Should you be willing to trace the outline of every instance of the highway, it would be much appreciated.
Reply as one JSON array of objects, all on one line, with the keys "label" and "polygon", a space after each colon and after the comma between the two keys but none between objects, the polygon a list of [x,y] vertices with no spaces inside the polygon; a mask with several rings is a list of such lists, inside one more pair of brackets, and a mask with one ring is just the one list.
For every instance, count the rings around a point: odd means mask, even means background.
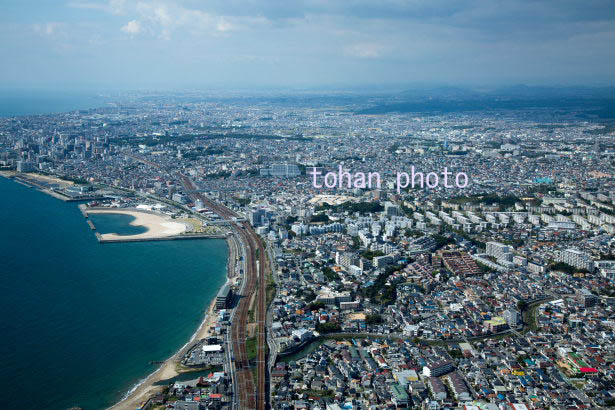
[{"label": "highway", "polygon": [[[195,184],[185,175],[177,174],[186,190],[191,192],[192,198],[201,200],[205,206],[229,222],[234,232],[244,245],[246,258],[245,263],[245,270],[239,302],[235,309],[231,326],[231,344],[234,357],[233,363],[229,363],[231,371],[235,368],[232,377],[235,388],[235,397],[239,397],[239,409],[251,409],[264,410],[267,406],[268,396],[266,386],[267,373],[266,364],[267,345],[266,340],[266,279],[270,269],[265,248],[262,240],[254,231],[246,220],[234,222],[240,217],[229,209],[212,201],[200,193]],[[256,361],[257,371],[257,382],[254,381],[246,349],[247,327],[249,319],[250,301],[256,291],[257,353]]]}]

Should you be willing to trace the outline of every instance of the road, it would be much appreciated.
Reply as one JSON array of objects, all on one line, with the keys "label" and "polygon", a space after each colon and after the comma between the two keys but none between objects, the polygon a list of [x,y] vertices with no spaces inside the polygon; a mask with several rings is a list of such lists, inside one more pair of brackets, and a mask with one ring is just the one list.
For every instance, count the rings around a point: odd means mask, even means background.
[{"label": "road", "polygon": [[[267,369],[270,373],[272,369],[275,365],[279,351],[279,347],[277,343],[270,332],[267,332],[267,342],[269,349]],[[279,282],[279,278],[277,276],[278,267],[277,266],[276,259],[272,250],[271,244],[268,245],[271,245],[267,247],[269,266],[271,272],[271,276],[276,286],[276,295]],[[266,317],[266,328],[270,329],[273,321],[271,309],[268,309]]]},{"label": "road", "polygon": [[[247,221],[226,207],[205,197],[191,179],[180,173],[175,173],[177,177],[186,191],[190,193],[192,198],[201,200],[205,206],[228,222],[236,236],[244,246],[245,251],[244,274],[239,301],[233,313],[233,318],[231,326],[231,341],[232,353],[229,367],[232,373],[235,401],[238,393],[239,399],[238,407],[242,409],[253,409],[262,410],[266,409],[268,404],[266,356],[267,352],[266,317],[266,279],[271,270],[263,242]],[[249,319],[250,301],[255,293],[257,297],[257,309],[256,313],[257,325],[257,384],[254,381],[246,349],[247,327]],[[169,170],[156,163],[128,154],[127,156],[170,174]]]},{"label": "road", "polygon": [[[235,362],[230,366],[234,368],[234,384],[239,397],[239,408],[263,410],[267,407],[267,385],[266,356],[267,352],[266,333],[266,278],[270,269],[263,241],[246,221],[233,222],[240,217],[229,209],[216,203],[200,193],[195,184],[185,175],[177,174],[186,190],[191,192],[192,198],[201,200],[205,206],[229,222],[234,232],[244,245],[246,255],[244,276],[240,298],[234,314],[231,326],[231,344]],[[257,381],[254,380],[246,349],[247,327],[249,319],[250,301],[256,291],[257,351],[256,363],[257,369]]]}]

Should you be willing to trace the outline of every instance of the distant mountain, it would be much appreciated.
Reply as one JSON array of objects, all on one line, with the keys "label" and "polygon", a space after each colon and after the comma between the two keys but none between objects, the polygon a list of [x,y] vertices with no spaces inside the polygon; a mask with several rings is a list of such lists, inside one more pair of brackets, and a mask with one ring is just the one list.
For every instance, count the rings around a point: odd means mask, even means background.
[{"label": "distant mountain", "polygon": [[448,98],[452,99],[478,97],[484,95],[483,93],[469,88],[450,86],[437,86],[433,87],[417,87],[403,91],[394,96],[404,98]]},{"label": "distant mountain", "polygon": [[496,87],[484,87],[478,88],[447,86],[419,86],[407,89],[395,95],[395,97],[410,98],[442,98],[461,99],[492,97],[542,98],[567,97],[615,98],[615,87],[610,86],[604,87],[572,86],[531,86],[520,84],[515,85]]},{"label": "distant mountain", "polygon": [[512,86],[500,87],[492,90],[488,95],[501,96],[536,98],[573,97],[586,98],[606,98],[608,99],[615,98],[615,87],[598,87],[576,86],[563,86],[559,87],[551,86],[537,86],[516,85]]},{"label": "distant mountain", "polygon": [[604,119],[615,118],[615,87],[537,87],[521,85],[486,89],[473,89],[447,86],[441,87],[419,87],[403,91],[388,98],[382,98],[372,106],[355,112],[359,114],[384,114],[394,112],[411,112],[432,114],[477,111],[543,109],[553,109],[578,112]]}]

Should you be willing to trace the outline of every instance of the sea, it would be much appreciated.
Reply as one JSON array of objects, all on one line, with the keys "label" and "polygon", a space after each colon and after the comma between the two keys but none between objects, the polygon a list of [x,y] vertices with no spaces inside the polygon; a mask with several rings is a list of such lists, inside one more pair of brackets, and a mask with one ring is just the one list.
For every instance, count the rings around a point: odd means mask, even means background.
[{"label": "sea", "polygon": [[18,90],[2,89],[0,92],[0,117],[5,117],[46,114],[65,112],[78,110],[82,110],[104,106],[109,101],[99,94],[84,92],[25,90]]},{"label": "sea", "polygon": [[[64,410],[76,405],[87,410],[102,410],[115,403],[158,367],[150,361],[163,361],[180,349],[196,331],[218,290],[226,280],[227,245],[224,240],[190,240],[100,244],[75,203],[64,202],[0,176],[0,383],[2,410]],[[128,225],[132,219],[123,215],[98,215],[95,222],[100,232],[115,232],[126,235],[142,232],[143,228]]]}]

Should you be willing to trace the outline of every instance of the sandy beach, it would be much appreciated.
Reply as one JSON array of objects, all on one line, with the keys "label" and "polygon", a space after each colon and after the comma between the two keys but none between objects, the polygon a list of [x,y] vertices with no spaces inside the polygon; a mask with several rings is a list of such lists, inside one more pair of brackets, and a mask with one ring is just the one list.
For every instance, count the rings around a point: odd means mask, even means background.
[{"label": "sandy beach", "polygon": [[61,179],[60,178],[48,175],[30,173],[26,176],[36,180],[44,182],[50,184],[56,184],[63,187],[70,186],[74,185],[74,182]]},{"label": "sandy beach", "polygon": [[101,238],[106,241],[136,239],[148,239],[166,237],[178,235],[187,232],[188,226],[184,223],[176,222],[165,216],[157,214],[131,209],[130,210],[113,208],[114,209],[86,209],[87,214],[121,214],[133,216],[135,219],[129,224],[133,226],[143,226],[148,229],[146,232],[135,235],[120,235],[113,233],[102,234]]},{"label": "sandy beach", "polygon": [[120,402],[109,408],[109,410],[133,410],[138,408],[152,396],[163,390],[164,386],[153,386],[156,382],[169,379],[177,376],[181,373],[177,371],[177,367],[182,357],[193,344],[199,340],[206,338],[212,335],[211,329],[215,324],[216,320],[215,305],[215,297],[206,314],[205,318],[191,340],[181,349],[174,355],[165,361],[157,371],[153,373],[125,398]]},{"label": "sandy beach", "polygon": [[15,176],[16,172],[11,170],[4,170],[0,171],[0,176],[7,178],[10,178]]},{"label": "sandy beach", "polygon": [[[216,324],[215,297],[210,305],[203,321],[190,341],[175,354],[164,362],[159,369],[150,375],[121,401],[111,407],[110,410],[133,410],[138,408],[152,396],[163,390],[164,386],[155,386],[154,383],[170,379],[179,375],[178,366],[182,357],[194,343],[212,335],[211,328]],[[186,224],[172,221],[165,216],[136,210],[118,209],[92,209],[86,213],[106,213],[127,214],[137,218],[130,224],[148,227],[148,231],[142,234],[129,236],[121,236],[114,234],[105,234],[101,236],[105,239],[145,238],[171,236],[181,234],[187,230]]]},{"label": "sandy beach", "polygon": [[58,177],[36,173],[21,173],[14,171],[0,171],[0,176],[8,178],[13,178],[17,177],[33,183],[49,185],[54,185],[65,188],[76,184],[71,181],[64,180]]}]

